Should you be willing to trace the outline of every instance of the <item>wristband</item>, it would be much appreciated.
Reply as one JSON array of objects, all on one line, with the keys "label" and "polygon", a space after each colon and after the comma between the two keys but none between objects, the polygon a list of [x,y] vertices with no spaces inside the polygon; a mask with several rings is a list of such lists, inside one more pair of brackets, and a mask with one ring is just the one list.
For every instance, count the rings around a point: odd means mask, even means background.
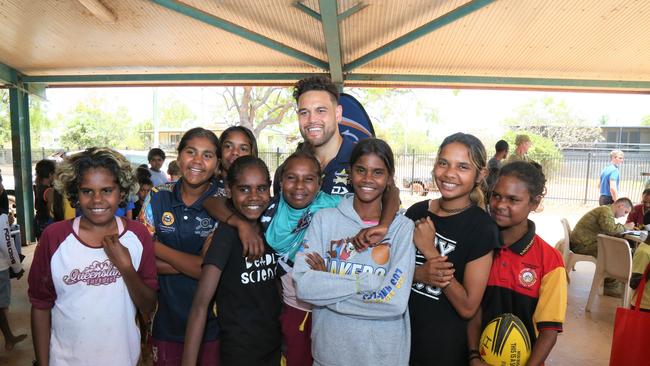
[{"label": "wristband", "polygon": [[229,221],[232,217],[233,216],[235,215],[234,211],[233,213],[231,213],[225,221],[225,223],[229,225],[228,221],[229,223]]},{"label": "wristband", "polygon": [[470,361],[474,359],[481,359],[480,355],[478,354],[474,354],[470,356],[469,355],[468,361]]},{"label": "wristband", "polygon": [[468,353],[468,354],[470,357],[475,355],[480,357],[480,352],[478,350],[474,349],[470,349]]}]

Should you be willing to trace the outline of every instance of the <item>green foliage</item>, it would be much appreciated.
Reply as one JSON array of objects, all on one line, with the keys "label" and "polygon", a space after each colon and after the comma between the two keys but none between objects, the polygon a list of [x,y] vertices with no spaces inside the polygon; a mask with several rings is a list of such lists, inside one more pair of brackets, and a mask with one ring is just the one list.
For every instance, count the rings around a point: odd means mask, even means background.
[{"label": "green foliage", "polygon": [[528,152],[528,156],[533,160],[541,164],[545,173],[549,174],[557,169],[562,154],[553,141],[545,137],[526,130],[520,130],[516,131],[509,131],[504,134],[502,138],[507,141],[510,147],[510,153],[514,152],[516,135],[521,134],[527,134],[531,140],[532,145]]},{"label": "green foliage", "polygon": [[9,93],[7,89],[0,89],[0,146],[9,147],[6,145],[10,145],[11,134],[11,130],[9,110]]},{"label": "green foliage", "polygon": [[563,100],[557,101],[551,96],[539,98],[534,98],[515,109],[516,116],[503,120],[505,125],[517,128],[526,129],[534,133],[545,137],[553,141],[557,147],[561,149],[577,143],[592,143],[602,140],[601,129],[598,127],[589,126],[583,118],[575,114],[567,105]]},{"label": "green foliage", "polygon": [[160,122],[160,127],[175,128],[180,128],[184,127],[184,123],[192,122],[196,120],[196,116],[186,104],[179,100],[172,97],[167,97],[163,102],[163,107],[161,111]]},{"label": "green foliage", "polygon": [[[413,92],[408,89],[362,88],[352,88],[345,91],[355,96],[364,107],[372,120],[375,131],[378,137],[390,142],[391,147],[395,153],[403,153],[415,150],[419,152],[436,152],[440,138],[437,133],[436,128],[439,123],[439,114],[438,109],[433,107],[429,104],[413,98]],[[412,110],[405,110],[395,106],[416,104]],[[424,122],[415,126],[412,121],[412,117]]]},{"label": "green foliage", "polygon": [[645,115],[642,119],[640,125],[643,126],[650,126],[650,115]]},{"label": "green foliage", "polygon": [[30,131],[31,147],[40,147],[40,142],[41,132],[50,129],[52,126],[52,121],[47,117],[47,112],[43,106],[41,100],[33,97],[29,99],[30,108],[29,112],[30,114],[29,121],[30,127]]},{"label": "green foliage", "polygon": [[107,104],[105,100],[90,96],[87,100],[78,103],[74,109],[67,113],[63,121],[66,127],[64,133],[61,137],[61,142],[64,147],[70,149],[80,149],[95,146],[103,146],[115,148],[125,148],[126,135],[132,133],[128,127],[130,123],[130,117],[125,107],[119,107],[113,112],[103,110],[102,107]]},{"label": "green foliage", "polygon": [[[40,136],[42,131],[50,128],[52,123],[49,119],[43,106],[41,100],[33,97],[29,99],[29,111],[30,135],[32,147],[38,147],[40,144]],[[9,104],[9,89],[0,89],[0,146],[7,148],[11,146],[11,128]]]}]

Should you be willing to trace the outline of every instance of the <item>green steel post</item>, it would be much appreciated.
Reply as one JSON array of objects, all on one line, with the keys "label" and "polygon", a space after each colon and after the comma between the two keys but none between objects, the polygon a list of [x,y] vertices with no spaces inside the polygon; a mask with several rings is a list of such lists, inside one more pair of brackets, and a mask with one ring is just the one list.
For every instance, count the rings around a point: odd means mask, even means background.
[{"label": "green steel post", "polygon": [[28,95],[23,88],[11,87],[10,93],[11,136],[12,140],[13,165],[15,185],[16,202],[17,208],[16,214],[21,230],[21,236],[23,243],[34,241],[32,226],[34,209],[32,185],[31,145],[30,141],[29,112],[29,99]]}]

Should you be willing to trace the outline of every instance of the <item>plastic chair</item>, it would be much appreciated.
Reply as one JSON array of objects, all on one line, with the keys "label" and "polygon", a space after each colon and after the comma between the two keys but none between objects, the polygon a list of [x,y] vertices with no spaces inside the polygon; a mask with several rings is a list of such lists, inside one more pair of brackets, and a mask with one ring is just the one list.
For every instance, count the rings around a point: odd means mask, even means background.
[{"label": "plastic chair", "polygon": [[598,251],[598,255],[596,267],[588,300],[586,307],[586,311],[591,311],[591,305],[598,289],[603,285],[605,278],[612,278],[620,281],[624,283],[624,293],[622,299],[622,307],[626,308],[629,307],[629,285],[632,269],[632,260],[631,251],[627,241],[623,239],[602,234],[599,234],[597,239]]},{"label": "plastic chair", "polygon": [[569,274],[571,270],[574,270],[575,263],[582,261],[586,261],[591,262],[595,264],[598,263],[596,257],[590,255],[580,254],[573,253],[570,249],[570,236],[571,230],[569,222],[566,218],[562,218],[561,221],[564,231],[564,238],[556,244],[556,248],[562,255],[564,261],[567,278],[567,282],[570,282]]}]

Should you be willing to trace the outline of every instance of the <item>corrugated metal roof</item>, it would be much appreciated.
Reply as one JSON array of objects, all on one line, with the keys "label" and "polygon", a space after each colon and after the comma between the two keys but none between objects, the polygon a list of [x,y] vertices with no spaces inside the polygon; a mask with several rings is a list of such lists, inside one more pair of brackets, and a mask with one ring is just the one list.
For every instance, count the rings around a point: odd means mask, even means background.
[{"label": "corrugated metal roof", "polygon": [[[337,21],[339,39],[325,37],[319,6],[336,0],[304,0],[298,5],[293,0],[266,0],[248,1],[226,0],[100,0],[116,17],[115,23],[105,22],[90,12],[79,0],[2,0],[0,8],[0,62],[24,75],[24,80],[49,84],[146,83],[264,83],[287,84],[304,75],[329,72],[328,52],[340,45],[345,84],[354,85],[447,85],[457,87],[485,87],[618,90],[648,92],[650,86],[650,0],[436,0],[337,0],[339,16],[353,14]],[[390,44],[402,37],[410,41],[394,49]],[[421,27],[435,29],[412,36]],[[443,25],[441,19],[462,13]]]}]

